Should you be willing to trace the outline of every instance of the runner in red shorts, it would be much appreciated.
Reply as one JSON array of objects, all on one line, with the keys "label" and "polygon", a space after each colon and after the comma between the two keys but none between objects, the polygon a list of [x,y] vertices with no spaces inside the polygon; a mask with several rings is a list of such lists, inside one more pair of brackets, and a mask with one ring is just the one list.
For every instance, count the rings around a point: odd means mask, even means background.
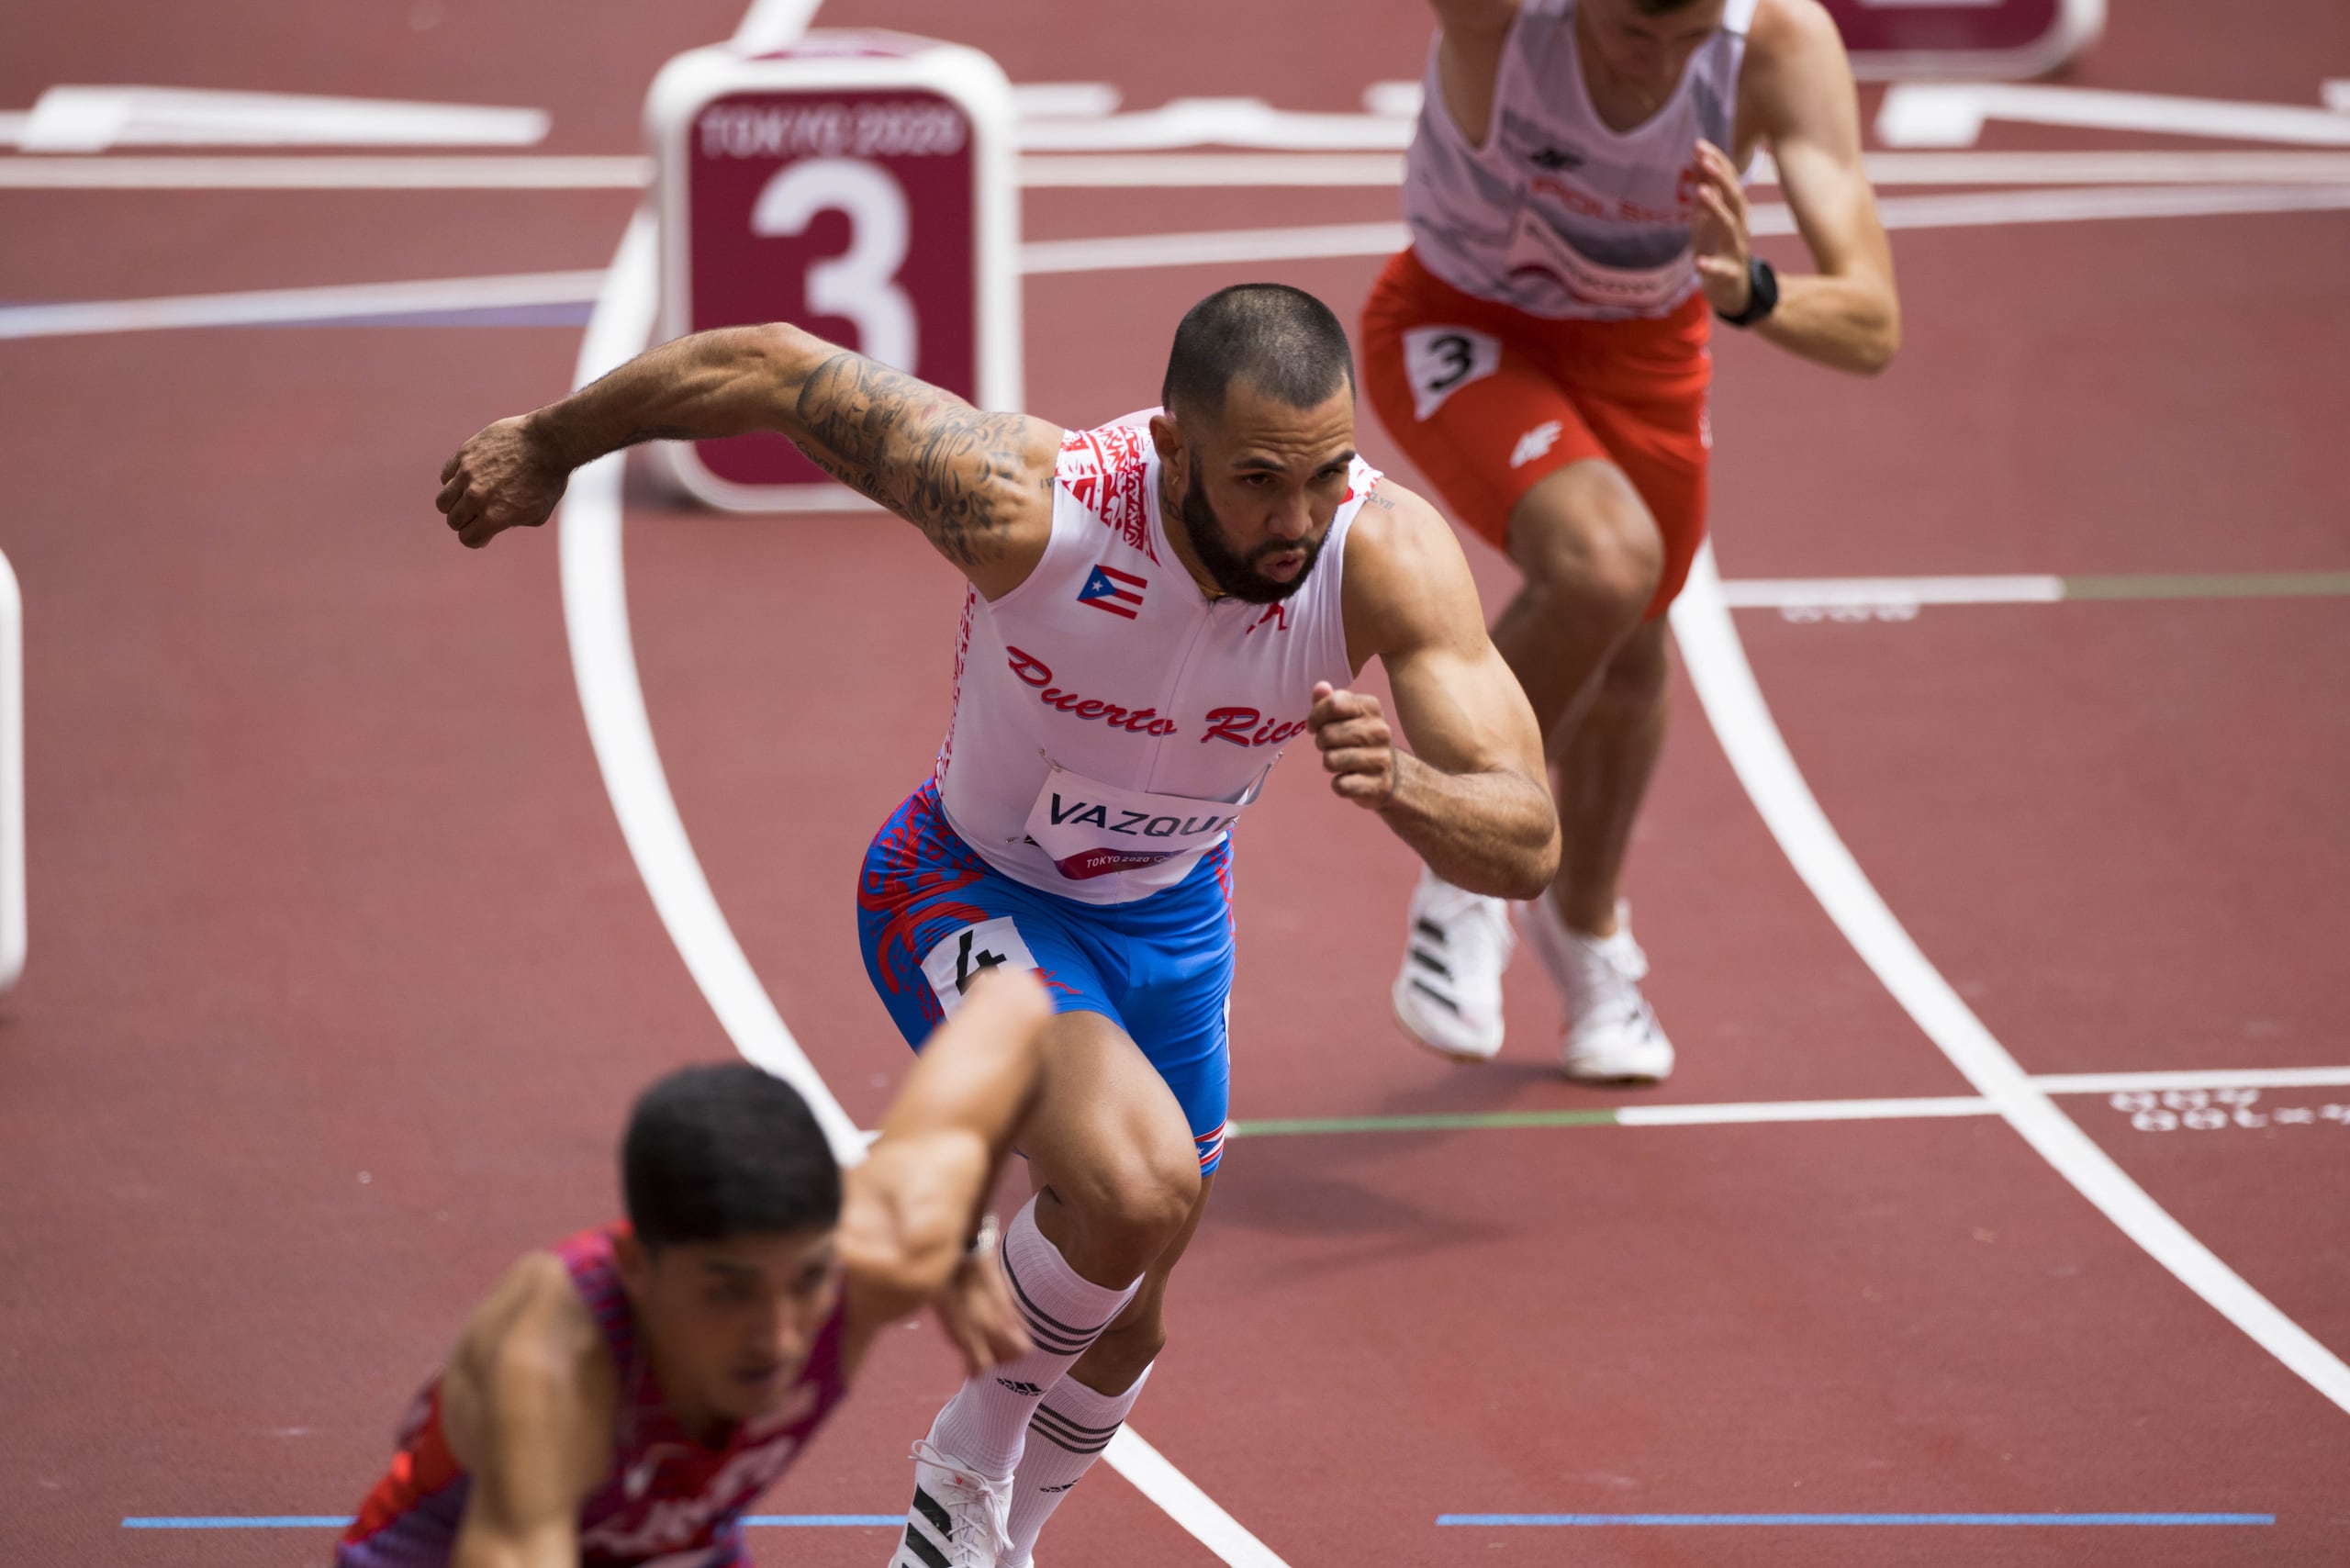
[{"label": "runner in red shorts", "polygon": [[[1564,1071],[1583,1081],[1656,1081],[1671,1071],[1673,1050],[1637,987],[1646,963],[1630,935],[1617,889],[1624,851],[1662,737],[1667,681],[1664,618],[1705,533],[1712,315],[1819,363],[1868,375],[1896,352],[1899,319],[1889,251],[1862,164],[1854,80],[1832,21],[1816,0],[1432,0],[1440,19],[1404,190],[1413,247],[1390,262],[1365,308],[1367,385],[1382,421],[1463,521],[1517,564],[1525,584],[1494,627],[1494,640],[1530,696],[1552,759],[1565,850],[1550,897],[1525,906],[1528,936],[1562,995]],[[1424,875],[1412,902],[1406,958],[1392,993],[1399,1020],[1422,1043],[1457,1058],[1490,1058],[1502,1044],[1500,974],[1516,942],[1506,905]],[[1740,173],[1764,143],[1818,273],[1781,280],[1752,252]]]}]

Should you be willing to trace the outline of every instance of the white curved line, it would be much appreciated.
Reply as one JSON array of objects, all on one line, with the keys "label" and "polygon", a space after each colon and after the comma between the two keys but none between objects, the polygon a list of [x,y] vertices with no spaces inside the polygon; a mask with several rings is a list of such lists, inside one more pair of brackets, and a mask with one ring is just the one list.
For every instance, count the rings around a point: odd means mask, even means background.
[{"label": "white curved line", "polygon": [[1737,775],[1791,863],[1839,928],[1906,1012],[2004,1119],[2079,1193],[2187,1286],[2336,1406],[2350,1413],[2350,1367],[2269,1302],[2162,1208],[2065,1114],[1982,1024],[1918,946],[1868,879],[1819,807],[1775,725],[1739,640],[1709,543],[1702,548],[1670,619],[1692,682]]},{"label": "white curved line", "polygon": [[[865,1141],[797,1043],[750,966],[714,898],[679,816],[655,742],[634,659],[625,594],[622,551],[621,454],[613,454],[576,472],[558,516],[562,597],[572,662],[588,734],[621,831],[666,929],[725,1031],[743,1056],[793,1085],[810,1103],[844,1166],[863,1159]],[[598,297],[580,353],[574,385],[583,386],[643,349],[651,335],[656,305],[656,225],[650,208],[638,209]]]}]

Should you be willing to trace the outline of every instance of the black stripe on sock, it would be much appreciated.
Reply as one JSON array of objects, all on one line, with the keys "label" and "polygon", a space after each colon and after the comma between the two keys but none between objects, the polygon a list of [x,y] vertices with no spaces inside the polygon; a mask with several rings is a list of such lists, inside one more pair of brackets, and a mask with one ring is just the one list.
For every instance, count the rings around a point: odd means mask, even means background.
[{"label": "black stripe on sock", "polygon": [[1032,1418],[1031,1430],[1067,1450],[1075,1453],[1097,1453],[1102,1450],[1114,1437],[1122,1423],[1115,1423],[1105,1428],[1094,1429],[1079,1427],[1057,1417],[1049,1422],[1042,1418],[1053,1413],[1040,1409],[1036,1418]]},{"label": "black stripe on sock", "polygon": [[929,1568],[950,1568],[945,1554],[923,1538],[911,1523],[905,1534],[905,1546]]},{"label": "black stripe on sock", "polygon": [[1007,1251],[999,1252],[1004,1272],[1025,1316],[1041,1321],[1061,1336],[1069,1338],[1081,1349],[1097,1338],[1108,1325],[1108,1320],[1089,1328],[1076,1327],[1060,1322],[1036,1306],[1018,1280]]},{"label": "black stripe on sock", "polygon": [[1410,957],[1416,962],[1448,979],[1452,978],[1449,966],[1423,948],[1415,946],[1410,949]]},{"label": "black stripe on sock", "polygon": [[1444,944],[1448,941],[1443,928],[1432,921],[1423,918],[1416,921],[1416,928],[1417,932],[1440,944]]},{"label": "black stripe on sock", "polygon": [[1092,1341],[1089,1338],[1067,1338],[1047,1327],[1028,1312],[1024,1302],[1016,1301],[1015,1305],[1030,1333],[1030,1337],[1037,1348],[1059,1355],[1074,1357],[1082,1353]]},{"label": "black stripe on sock", "polygon": [[952,1519],[947,1510],[922,1488],[918,1487],[914,1495],[914,1507],[931,1525],[942,1540],[952,1540]]},{"label": "black stripe on sock", "polygon": [[1460,1010],[1457,1002],[1424,981],[1415,978],[1411,980],[1411,989],[1425,994],[1449,1011],[1458,1015]]},{"label": "black stripe on sock", "polygon": [[1108,1436],[1114,1433],[1123,1424],[1123,1418],[1100,1428],[1088,1428],[1073,1421],[1064,1414],[1053,1409],[1047,1405],[1039,1406],[1031,1421],[1049,1420],[1070,1434],[1084,1437]]},{"label": "black stripe on sock", "polygon": [[1031,1429],[1034,1435],[1073,1454],[1092,1455],[1102,1452],[1112,1439],[1108,1438],[1081,1441],[1065,1438],[1046,1428],[1035,1427]]}]

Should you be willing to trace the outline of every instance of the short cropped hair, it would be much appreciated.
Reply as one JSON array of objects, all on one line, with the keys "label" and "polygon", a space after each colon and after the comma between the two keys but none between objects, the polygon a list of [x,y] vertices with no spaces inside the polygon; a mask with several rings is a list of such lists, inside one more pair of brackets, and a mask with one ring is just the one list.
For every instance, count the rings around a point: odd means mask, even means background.
[{"label": "short cropped hair", "polygon": [[1251,284],[1228,286],[1198,302],[1183,318],[1176,331],[1161,394],[1161,405],[1179,415],[1220,416],[1230,386],[1244,379],[1260,393],[1292,408],[1309,409],[1325,402],[1343,386],[1352,391],[1355,385],[1350,351],[1344,328],[1327,306],[1305,291],[1279,284]]},{"label": "short cropped hair", "polygon": [[786,1234],[836,1224],[841,1204],[841,1172],[822,1130],[802,1097],[791,1086],[746,1062],[687,1067],[655,1081],[636,1101],[624,1135],[621,1159],[626,1208],[636,1237],[650,1249],[755,1234]]}]

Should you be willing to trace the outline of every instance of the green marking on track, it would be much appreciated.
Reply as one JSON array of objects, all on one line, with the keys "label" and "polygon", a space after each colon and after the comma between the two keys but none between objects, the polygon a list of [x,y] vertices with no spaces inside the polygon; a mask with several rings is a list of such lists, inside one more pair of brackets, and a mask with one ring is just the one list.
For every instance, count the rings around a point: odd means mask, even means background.
[{"label": "green marking on track", "polygon": [[1613,1126],[1618,1121],[1614,1109],[1446,1114],[1360,1117],[1272,1119],[1233,1123],[1227,1129],[1227,1137],[1472,1129]]},{"label": "green marking on track", "polygon": [[2062,579],[2066,599],[2135,599],[2214,598],[2318,597],[2350,595],[2350,572],[2311,572],[2232,574],[2065,576]]}]

